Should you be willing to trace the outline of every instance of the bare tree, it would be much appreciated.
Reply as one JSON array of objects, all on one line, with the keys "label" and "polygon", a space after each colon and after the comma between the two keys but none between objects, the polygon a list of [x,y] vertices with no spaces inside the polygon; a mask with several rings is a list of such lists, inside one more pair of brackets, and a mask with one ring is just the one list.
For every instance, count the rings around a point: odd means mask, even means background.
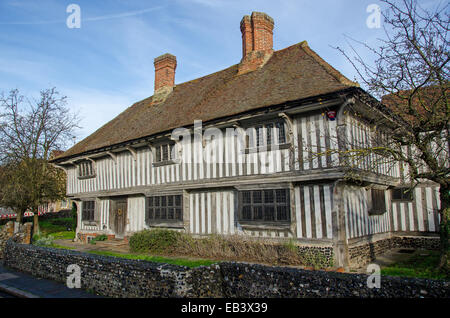
[{"label": "bare tree", "polygon": [[[390,115],[390,119],[372,123],[372,127],[378,127],[376,133],[366,134],[368,140],[363,144],[347,143],[345,152],[339,154],[350,162],[368,162],[378,167],[381,161],[392,166],[398,164],[405,173],[404,180],[408,181],[411,189],[420,182],[429,181],[440,185],[440,230],[441,258],[440,267],[448,270],[450,194],[449,135],[449,106],[448,102],[449,78],[449,5],[445,1],[430,8],[422,8],[416,0],[380,0],[385,9],[383,13],[385,39],[379,39],[379,47],[372,47],[363,42],[354,40],[349,41],[350,51],[337,47],[355,69],[361,82],[372,95],[382,100]],[[365,50],[376,57],[371,64],[363,58],[361,52]]]},{"label": "bare tree", "polygon": [[79,120],[77,114],[71,112],[66,106],[66,97],[59,95],[55,88],[41,90],[39,100],[25,98],[16,89],[0,96],[0,105],[2,109],[0,115],[0,147],[3,151],[0,155],[0,163],[2,167],[0,174],[0,180],[1,184],[0,195],[1,204],[14,209],[17,214],[17,221],[21,221],[25,212],[28,208],[34,212],[34,233],[39,233],[38,208],[43,203],[63,198],[65,193],[65,177],[64,172],[52,166],[48,162],[53,152],[65,148],[72,137],[75,129],[78,125]]}]

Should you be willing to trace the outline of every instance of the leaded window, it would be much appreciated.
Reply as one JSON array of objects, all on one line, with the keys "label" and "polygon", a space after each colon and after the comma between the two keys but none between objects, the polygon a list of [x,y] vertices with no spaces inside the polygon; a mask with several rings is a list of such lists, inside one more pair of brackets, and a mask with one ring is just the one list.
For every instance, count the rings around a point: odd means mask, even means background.
[{"label": "leaded window", "polygon": [[413,199],[413,197],[412,190],[408,188],[394,188],[396,189],[392,189],[392,200],[405,201],[412,201]]},{"label": "leaded window", "polygon": [[240,220],[243,221],[279,222],[285,222],[290,221],[289,204],[289,189],[265,189],[261,190],[240,191],[241,203]]},{"label": "leaded window", "polygon": [[372,189],[370,190],[371,202],[371,206],[369,210],[369,214],[375,215],[379,215],[385,213],[386,211],[385,190],[379,189]]},{"label": "leaded window", "polygon": [[285,126],[283,122],[277,122],[275,126],[276,126],[278,134],[278,144],[282,144],[286,143],[286,137]]},{"label": "leaded window", "polygon": [[146,217],[147,223],[158,222],[166,222],[183,221],[182,195],[165,195],[163,196],[152,196],[147,198],[147,210]]},{"label": "leaded window", "polygon": [[167,144],[163,144],[155,146],[155,158],[154,162],[163,162],[172,160],[176,159],[176,155],[174,149],[175,144],[173,143],[165,143]]},{"label": "leaded window", "polygon": [[274,123],[270,123],[262,125],[255,127],[256,133],[256,147],[265,147],[275,145],[286,144],[286,134],[284,124],[283,122],[276,122]]},{"label": "leaded window", "polygon": [[81,162],[78,165],[78,176],[84,178],[94,177],[95,175],[94,168],[93,170],[93,165],[91,161],[86,160]]},{"label": "leaded window", "polygon": [[83,201],[82,204],[82,220],[85,221],[94,221],[95,215],[95,201]]}]

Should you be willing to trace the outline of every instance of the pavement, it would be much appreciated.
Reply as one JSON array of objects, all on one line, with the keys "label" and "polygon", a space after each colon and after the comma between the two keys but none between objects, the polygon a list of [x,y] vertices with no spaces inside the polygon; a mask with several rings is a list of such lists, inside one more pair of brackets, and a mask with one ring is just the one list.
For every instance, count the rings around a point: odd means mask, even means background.
[{"label": "pavement", "polygon": [[64,284],[49,280],[35,277],[24,273],[11,270],[4,267],[0,262],[0,298],[8,298],[12,297],[19,298],[99,298],[100,296],[92,294],[80,289],[71,289],[65,286]]}]

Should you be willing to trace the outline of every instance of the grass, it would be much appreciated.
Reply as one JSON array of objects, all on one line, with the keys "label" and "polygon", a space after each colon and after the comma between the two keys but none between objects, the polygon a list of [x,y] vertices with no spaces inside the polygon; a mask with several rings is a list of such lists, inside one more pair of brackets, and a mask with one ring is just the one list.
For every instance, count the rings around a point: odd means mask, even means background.
[{"label": "grass", "polygon": [[[46,236],[47,235],[60,232],[68,232],[67,229],[67,224],[69,224],[74,220],[70,218],[58,218],[56,219],[40,220],[39,223],[39,227],[42,235]],[[62,223],[67,223],[66,225]]]},{"label": "grass", "polygon": [[61,232],[56,232],[48,235],[56,239],[69,239],[73,240],[75,237],[75,231],[65,231]]},{"label": "grass", "polygon": [[[129,254],[116,252],[106,251],[100,251],[92,250],[87,253],[98,255],[116,257],[128,259],[141,260],[159,263],[164,263],[176,265],[184,266],[192,268],[202,266],[208,266],[212,264],[217,263],[217,261],[198,259],[192,260],[194,259],[175,258],[158,256],[154,256],[146,254]],[[76,250],[76,247],[70,247],[52,243],[46,247],[54,248],[72,250]]]},{"label": "grass", "polygon": [[33,240],[33,244],[50,247],[71,249],[73,248],[67,248],[63,246],[53,243],[54,240],[73,240],[75,237],[75,230],[67,230],[75,221],[71,218],[58,218],[54,219],[43,220],[39,221],[40,235],[33,235],[32,242]]},{"label": "grass", "polygon": [[[394,264],[381,269],[381,275],[391,276],[410,277],[423,278],[445,280],[450,280],[450,275],[440,272],[437,268],[439,263],[439,259],[440,255],[438,251],[428,251],[424,252],[419,252],[413,255],[407,260],[400,262]],[[422,254],[429,254],[425,256]]]},{"label": "grass", "polygon": [[167,257],[155,256],[144,254],[126,254],[114,252],[106,251],[97,251],[93,250],[88,252],[93,254],[123,258],[128,259],[141,260],[160,263],[164,263],[176,265],[184,266],[192,268],[202,266],[208,266],[212,264],[217,263],[217,261],[198,259],[200,260],[195,260],[179,258],[171,258]]},{"label": "grass", "polygon": [[48,247],[62,249],[70,250],[74,250],[77,248],[73,247],[71,247],[55,244],[53,243]]},{"label": "grass", "polygon": [[52,219],[39,221],[40,235],[42,237],[50,236],[54,239],[75,239],[75,231],[73,230],[68,231],[67,225],[74,221],[70,218],[59,218],[57,219]]}]

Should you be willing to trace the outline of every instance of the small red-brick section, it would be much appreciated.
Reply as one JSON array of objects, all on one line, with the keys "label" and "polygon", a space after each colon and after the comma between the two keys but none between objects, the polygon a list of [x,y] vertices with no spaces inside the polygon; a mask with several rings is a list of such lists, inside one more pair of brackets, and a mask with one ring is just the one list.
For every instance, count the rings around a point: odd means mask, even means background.
[{"label": "small red-brick section", "polygon": [[168,53],[165,54],[154,59],[155,73],[155,86],[154,88],[156,93],[160,88],[167,87],[173,87],[175,80],[175,72],[177,64],[176,57]]},{"label": "small red-brick section", "polygon": [[253,51],[253,29],[250,16],[246,15],[241,21],[240,27],[242,35],[242,42],[243,58],[249,53]]},{"label": "small red-brick section", "polygon": [[253,51],[271,51],[273,48],[273,37],[274,21],[271,17],[264,13],[258,12],[252,12],[251,19],[253,31]]}]

